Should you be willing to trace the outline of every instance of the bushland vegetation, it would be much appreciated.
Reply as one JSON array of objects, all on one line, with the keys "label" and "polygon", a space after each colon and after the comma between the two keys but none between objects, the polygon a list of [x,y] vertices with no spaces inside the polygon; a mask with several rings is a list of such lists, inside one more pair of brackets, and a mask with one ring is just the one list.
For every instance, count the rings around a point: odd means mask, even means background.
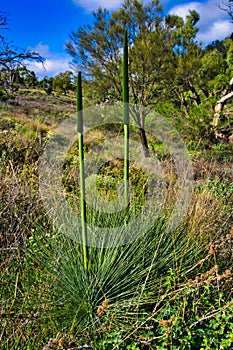
[{"label": "bushland vegetation", "polygon": [[[233,145],[232,141],[233,109],[232,98],[221,99],[231,93],[233,39],[229,37],[222,41],[216,41],[203,48],[195,41],[198,25],[198,14],[192,11],[185,21],[176,16],[163,17],[159,2],[153,1],[146,5],[136,1],[125,1],[120,10],[111,13],[101,9],[96,12],[93,27],[80,28],[72,33],[66,47],[86,75],[83,84],[83,108],[93,105],[101,107],[107,103],[117,103],[121,98],[121,52],[123,27],[128,25],[129,39],[130,102],[147,106],[166,117],[179,132],[187,147],[192,164],[194,189],[188,211],[180,224],[171,233],[165,230],[177,196],[177,174],[174,162],[165,145],[150,134],[142,135],[147,115],[133,115],[137,127],[130,129],[131,136],[147,145],[149,152],[157,157],[163,169],[168,193],[161,216],[149,231],[127,244],[110,248],[101,247],[88,247],[88,268],[84,269],[82,245],[65,234],[50,221],[42,201],[39,189],[39,164],[46,144],[57,126],[76,111],[76,81],[71,72],[61,73],[56,78],[47,77],[39,82],[35,74],[22,65],[15,67],[8,86],[8,68],[1,64],[0,117],[0,211],[1,215],[0,234],[1,271],[0,334],[1,349],[30,349],[231,349],[233,342],[232,330],[233,326],[232,264],[233,258]],[[63,171],[63,184],[67,202],[79,213],[79,150],[76,141],[66,156]],[[106,201],[115,197],[117,183],[123,179],[123,161],[117,159],[108,162],[98,170],[97,185],[100,194]],[[123,128],[120,124],[107,124],[92,130],[84,137],[84,154],[106,140],[123,135]],[[137,198],[134,204],[135,215],[142,210],[147,179],[142,169],[130,163],[130,180]],[[102,216],[90,208],[87,212],[88,222],[100,227],[117,227],[120,216]],[[223,7],[230,12],[231,0],[228,7]]]}]

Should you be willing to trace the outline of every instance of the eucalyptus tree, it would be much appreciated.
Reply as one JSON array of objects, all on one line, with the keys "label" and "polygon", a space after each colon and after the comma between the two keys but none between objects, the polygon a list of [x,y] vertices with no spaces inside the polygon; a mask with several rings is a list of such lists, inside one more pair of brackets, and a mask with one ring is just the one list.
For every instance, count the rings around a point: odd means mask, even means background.
[{"label": "eucalyptus tree", "polygon": [[5,68],[1,68],[0,71],[0,86],[2,86],[6,91],[11,90],[11,92],[17,91],[20,87],[34,88],[37,86],[38,82],[35,72],[33,71],[28,70],[25,66],[20,66],[13,71],[9,71],[9,69]]},{"label": "eucalyptus tree", "polygon": [[[217,126],[218,128],[221,117],[223,113],[223,109],[225,105],[228,101],[233,99],[233,42],[232,37],[230,37],[218,43],[217,47],[213,47],[213,49],[203,58],[207,58],[207,66],[212,73],[212,77],[209,77],[207,84],[211,93],[211,95],[215,95],[214,116],[212,123],[215,129]],[[206,64],[202,66],[206,68]],[[213,56],[216,57],[213,61]],[[206,69],[207,73],[209,71]]]},{"label": "eucalyptus tree", "polygon": [[52,85],[54,91],[56,91],[59,93],[64,93],[66,96],[67,92],[68,92],[73,89],[72,79],[73,73],[70,71],[65,71],[67,72],[60,73],[54,77]]},{"label": "eucalyptus tree", "polygon": [[11,92],[15,91],[14,90],[14,83],[18,68],[21,67],[26,67],[28,61],[35,61],[43,63],[44,60],[37,52],[29,50],[20,49],[19,47],[15,46],[13,42],[8,40],[5,35],[5,31],[7,28],[7,16],[4,12],[0,11],[0,68],[4,73],[4,75],[8,77],[5,81],[1,81],[1,84],[4,85],[5,89]]},{"label": "eucalyptus tree", "polygon": [[199,14],[195,10],[191,10],[185,19],[177,17],[175,21],[179,21],[179,25],[174,33],[174,37],[176,57],[176,64],[174,68],[175,70],[173,85],[172,86],[177,98],[180,107],[187,108],[187,99],[186,101],[187,92],[189,92],[195,104],[199,104],[200,100],[198,93],[195,86],[195,82],[200,66],[200,60],[202,56],[202,50],[201,46],[197,43],[196,39],[196,35],[198,31],[197,24],[199,20]]},{"label": "eucalyptus tree", "polygon": [[[222,137],[219,132],[219,128],[223,128],[224,133],[227,133],[224,125],[232,123],[232,118],[229,113],[228,123],[225,118],[229,112],[223,113],[224,106],[233,99],[232,87],[230,83],[233,79],[233,43],[232,36],[221,41],[217,40],[213,42],[203,49],[194,48],[187,53],[187,61],[184,60],[186,55],[182,56],[180,63],[177,69],[176,79],[180,79],[180,84],[177,84],[179,97],[183,99],[183,103],[189,123],[191,122],[194,128],[196,135],[201,135],[205,137],[209,137],[215,133],[215,136]],[[188,68],[192,66],[193,71]]]},{"label": "eucalyptus tree", "polygon": [[111,12],[101,8],[94,12],[94,25],[85,25],[72,32],[66,46],[67,50],[73,58],[73,63],[77,69],[82,71],[86,74],[86,78],[91,78],[95,83],[103,102],[121,100],[122,92],[121,76],[123,37],[123,32],[127,28],[129,47],[129,71],[130,103],[136,107],[130,112],[140,131],[141,140],[145,151],[145,155],[148,155],[148,146],[145,131],[145,125],[146,111],[143,107],[153,106],[157,103],[174,95],[174,84],[178,57],[188,50],[188,46],[197,31],[192,29],[196,25],[196,21],[190,20],[184,26],[184,22],[180,17],[171,15],[164,17],[162,7],[158,0],[153,0],[146,2],[135,0],[126,0],[118,10]]}]

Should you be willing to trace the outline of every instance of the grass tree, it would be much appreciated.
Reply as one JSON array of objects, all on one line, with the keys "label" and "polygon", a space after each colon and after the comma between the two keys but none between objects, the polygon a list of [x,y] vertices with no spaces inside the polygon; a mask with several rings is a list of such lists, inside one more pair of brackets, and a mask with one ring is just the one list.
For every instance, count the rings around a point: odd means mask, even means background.
[{"label": "grass tree", "polygon": [[[132,314],[139,315],[142,306],[152,303],[150,295],[156,295],[155,291],[166,279],[169,274],[169,270],[177,268],[179,273],[185,273],[185,269],[189,268],[195,262],[195,258],[203,249],[203,245],[196,245],[194,238],[178,229],[171,233],[167,228],[169,217],[165,215],[148,228],[145,217],[141,216],[134,228],[133,233],[126,219],[120,227],[118,215],[111,215],[101,216],[93,210],[87,211],[85,199],[84,150],[83,145],[83,116],[81,72],[79,72],[77,84],[77,110],[78,120],[77,124],[79,144],[80,193],[82,241],[78,242],[75,238],[71,238],[59,232],[53,236],[52,240],[46,236],[39,243],[42,256],[49,275],[51,292],[55,299],[54,316],[64,320],[63,327],[71,332],[77,331],[88,325],[93,328],[97,327],[106,313],[106,309],[110,309],[110,315],[114,313],[114,322],[119,322],[122,318]],[[128,75],[128,51],[127,30],[124,34],[123,67],[122,81],[123,89],[123,107],[125,138],[125,161],[124,165],[125,199],[128,205],[129,193],[128,189],[129,171],[129,102]],[[98,246],[92,245],[87,246],[87,222],[90,227],[108,227],[110,245],[106,246],[104,239],[98,241]],[[122,236],[129,239],[119,244],[118,237]],[[151,215],[151,220],[154,220],[154,213],[145,212],[145,216]],[[41,240],[41,234],[39,238],[35,238],[37,242]],[[127,212],[126,217],[130,219]]]},{"label": "grass tree", "polygon": [[77,90],[77,118],[78,116],[77,125],[78,132],[79,150],[79,155],[80,177],[80,196],[81,218],[82,237],[83,251],[83,261],[84,267],[86,270],[88,261],[87,252],[87,242],[86,213],[85,190],[85,185],[84,162],[83,139],[83,114],[82,109],[83,111],[82,98],[82,87],[81,72],[78,73]]},{"label": "grass tree", "polygon": [[128,185],[129,177],[129,96],[128,75],[128,45],[127,32],[125,29],[124,36],[123,61],[123,93],[123,97],[124,119],[124,166],[125,198],[125,204],[128,205],[129,195],[129,189]]}]

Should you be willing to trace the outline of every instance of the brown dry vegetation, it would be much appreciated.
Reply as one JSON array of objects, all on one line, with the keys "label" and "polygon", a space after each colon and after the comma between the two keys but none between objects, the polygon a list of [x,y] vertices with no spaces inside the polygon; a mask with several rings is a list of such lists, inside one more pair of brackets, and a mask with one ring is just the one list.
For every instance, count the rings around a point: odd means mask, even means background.
[{"label": "brown dry vegetation", "polygon": [[[72,330],[59,328],[63,320],[56,320],[49,314],[53,304],[49,298],[50,286],[48,281],[43,279],[39,262],[33,259],[30,251],[28,256],[26,248],[38,226],[43,227],[50,236],[52,229],[41,201],[38,189],[38,165],[45,143],[55,126],[75,111],[75,101],[73,96],[50,96],[34,90],[21,92],[16,99],[2,102],[0,108],[0,166],[0,214],[1,218],[0,231],[0,259],[2,299],[0,305],[0,339],[5,345],[1,349],[43,349],[77,349],[88,343],[90,348],[99,349],[113,349],[118,343],[120,349],[129,349],[132,344],[137,344],[131,349],[153,349],[159,338],[170,344],[178,335],[173,335],[180,316],[183,321],[179,327],[182,335],[188,338],[184,323],[187,322],[191,330],[199,327],[205,321],[214,319],[225,312],[231,312],[230,320],[225,317],[221,322],[232,323],[232,297],[233,221],[232,217],[233,199],[233,179],[232,146],[225,144],[223,148],[212,145],[204,152],[191,152],[194,171],[195,190],[188,214],[181,227],[182,234],[189,236],[190,241],[195,242],[197,248],[204,246],[203,254],[199,259],[195,256],[196,265],[190,266],[185,278],[178,275],[176,280],[172,274],[157,293],[157,302],[152,306],[145,307],[143,324],[139,327],[136,314],[132,314],[129,322],[125,306],[123,316],[117,303],[106,306],[97,316],[107,315],[93,333],[84,328],[82,334],[72,333]],[[167,201],[167,211],[172,205],[176,191],[176,173],[171,159],[163,154],[162,164],[166,177],[169,194]],[[77,162],[70,162],[65,171],[67,193],[72,192],[76,179]],[[91,147],[94,139],[104,138],[102,131],[95,130],[87,136],[85,142]],[[109,163],[105,173],[112,171],[116,179],[121,176],[121,163],[117,168]],[[195,316],[187,310],[187,299],[192,297]],[[202,293],[209,293],[209,298],[198,302],[196,297]],[[168,304],[179,313],[172,315],[163,311],[168,309]],[[113,327],[110,322],[116,322],[113,315],[117,315],[118,324]],[[113,332],[116,326],[121,337]],[[186,314],[190,314],[190,322],[186,320]],[[103,346],[105,337],[110,341]],[[155,298],[155,290],[149,298]],[[199,312],[198,305],[202,308],[204,312]],[[108,130],[106,135],[116,131]],[[30,299],[34,293],[35,300]]]}]

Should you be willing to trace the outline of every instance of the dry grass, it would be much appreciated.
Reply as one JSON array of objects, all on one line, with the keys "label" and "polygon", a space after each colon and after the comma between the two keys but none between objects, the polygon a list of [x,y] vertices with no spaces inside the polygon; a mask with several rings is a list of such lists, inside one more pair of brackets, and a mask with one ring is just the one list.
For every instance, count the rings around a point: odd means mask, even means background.
[{"label": "dry grass", "polygon": [[[27,253],[25,249],[37,222],[43,225],[49,232],[51,228],[45,214],[38,192],[38,164],[48,133],[66,114],[74,111],[73,99],[65,96],[62,100],[44,95],[38,99],[26,96],[18,100],[17,105],[9,105],[1,111],[0,133],[1,138],[0,145],[1,154],[0,165],[0,212],[1,220],[0,229],[1,279],[0,284],[3,294],[0,304],[0,321],[2,325],[0,332],[0,340],[9,342],[4,349],[10,350],[31,348],[40,349],[60,349],[81,348],[79,341],[70,334],[65,334],[54,321],[50,313],[53,306],[48,302],[50,286],[43,281],[43,272],[34,260]],[[199,266],[190,267],[191,277],[185,281],[178,291],[170,296],[169,302],[173,302],[176,296],[184,292],[182,304],[184,306],[192,287],[198,295],[202,287],[212,284],[218,289],[219,296],[222,289],[229,300],[225,303],[226,311],[232,295],[229,291],[232,281],[233,235],[232,207],[233,199],[230,190],[233,183],[233,170],[231,161],[219,161],[213,158],[209,161],[203,158],[198,158],[193,162],[195,190],[187,217],[180,228],[182,235],[186,235],[199,246],[205,246],[206,255],[200,258]],[[117,313],[121,315],[125,328],[134,319],[135,313],[129,322],[125,315],[126,307],[114,305],[107,306],[100,303],[99,313],[101,317],[99,328],[104,335],[108,324],[109,333],[114,331],[114,318]],[[176,182],[177,178],[174,164],[167,158],[163,163],[168,192],[166,209],[171,211],[177,192]],[[107,131],[107,136],[100,130],[94,130],[86,136],[85,142],[91,147],[96,144],[95,140],[105,140],[112,132]],[[69,168],[66,175],[68,180],[74,180],[77,174],[77,167],[74,161],[73,167]],[[193,322],[193,328],[203,321],[209,314]],[[155,318],[158,309],[154,306],[151,319]],[[219,267],[214,269],[208,264],[209,260]],[[85,335],[89,341],[92,336],[87,329]],[[132,334],[138,326],[136,317],[133,330],[131,327]],[[168,320],[160,316],[161,323],[164,319],[167,325]],[[176,321],[171,318],[170,326]],[[90,340],[90,349],[94,347]],[[163,292],[156,290],[157,294]],[[161,294],[161,299],[166,296]]]}]

